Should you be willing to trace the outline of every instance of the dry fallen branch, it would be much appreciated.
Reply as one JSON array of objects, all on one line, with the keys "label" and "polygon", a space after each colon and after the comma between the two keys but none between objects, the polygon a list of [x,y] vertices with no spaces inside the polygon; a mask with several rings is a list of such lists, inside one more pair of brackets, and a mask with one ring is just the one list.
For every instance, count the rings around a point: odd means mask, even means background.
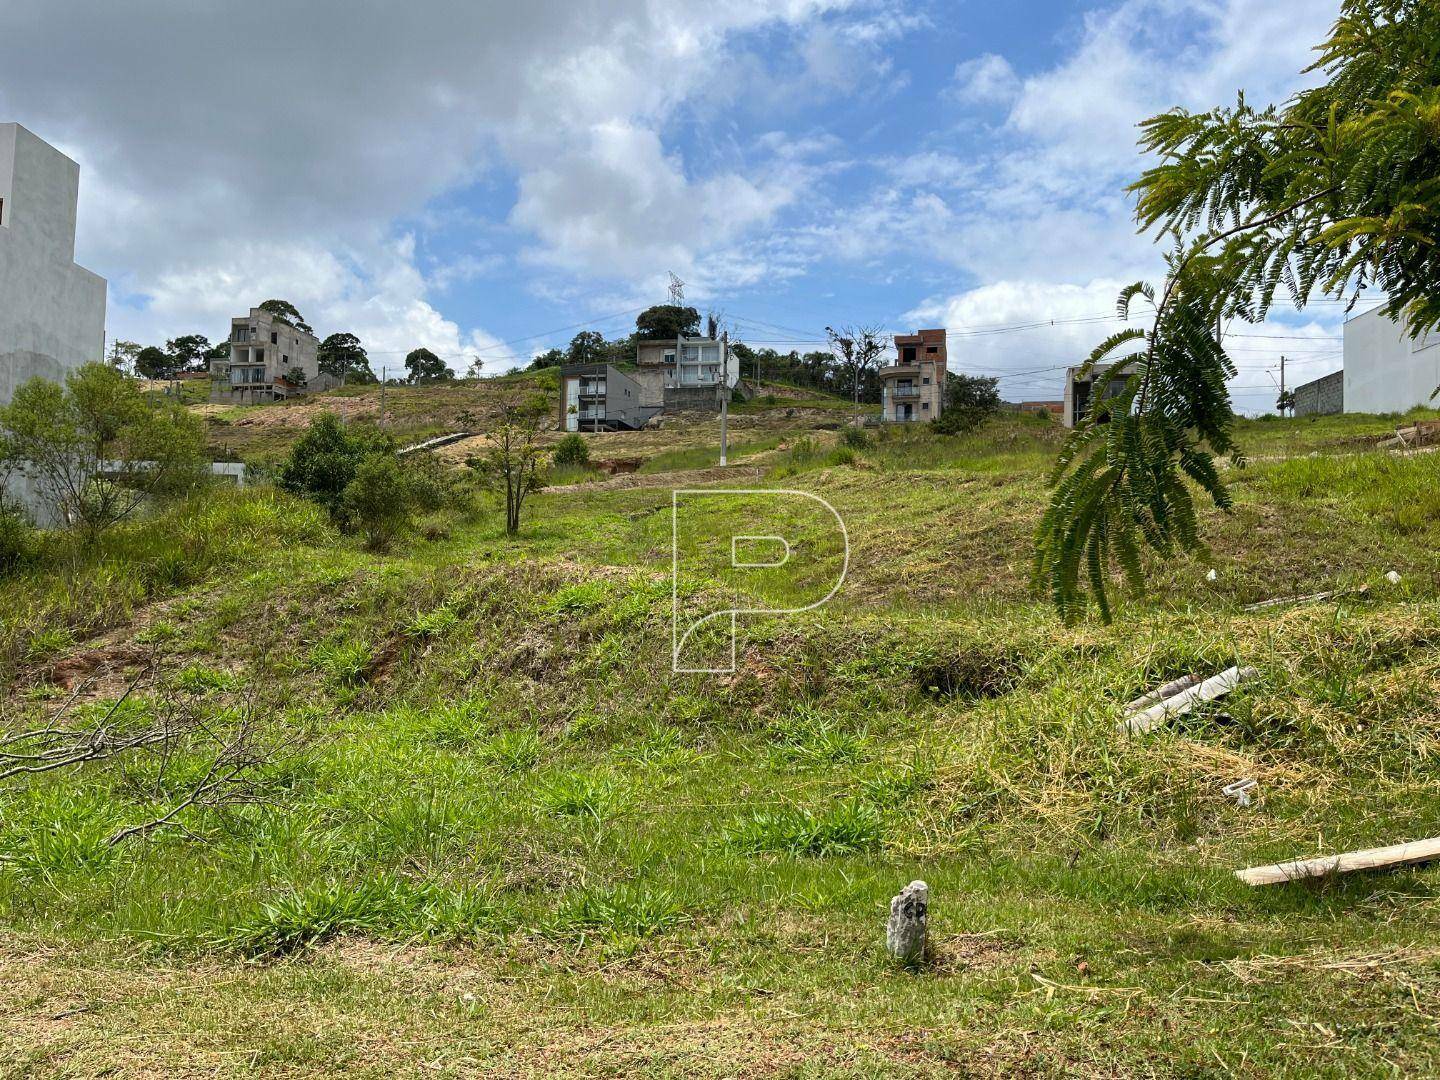
[{"label": "dry fallen branch", "polygon": [[154,672],[148,667],[139,672],[105,714],[95,723],[78,727],[61,726],[60,720],[89,683],[81,684],[48,719],[44,727],[0,737],[0,781],[22,774],[38,774],[111,757],[129,750],[166,741],[171,733],[164,723],[136,731],[122,733],[116,730],[115,717],[140,683]]},{"label": "dry fallen branch", "polygon": [[[100,718],[81,724],[64,723],[67,713],[86,687],[82,684],[39,727],[0,736],[0,781],[98,762],[118,763],[123,771],[138,752],[152,756],[141,788],[153,797],[171,789],[166,782],[177,760],[204,761],[199,779],[189,784],[164,812],[114,832],[106,842],[112,846],[169,827],[185,829],[186,813],[269,801],[263,775],[264,767],[276,759],[282,746],[264,739],[254,692],[246,692],[238,703],[216,709],[216,701],[201,703],[178,694],[157,679],[153,662],[139,672]],[[124,722],[122,707],[147,680],[157,697],[142,722]]]}]

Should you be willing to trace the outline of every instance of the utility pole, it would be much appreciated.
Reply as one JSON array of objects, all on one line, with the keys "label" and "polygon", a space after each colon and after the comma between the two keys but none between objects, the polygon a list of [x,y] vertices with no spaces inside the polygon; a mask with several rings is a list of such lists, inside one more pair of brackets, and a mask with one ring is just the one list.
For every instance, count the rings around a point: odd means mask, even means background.
[{"label": "utility pole", "polygon": [[727,463],[728,441],[728,406],[731,390],[728,379],[730,362],[728,330],[722,333],[721,345],[722,363],[721,374],[722,392],[721,407],[721,425],[720,466],[725,467]]},{"label": "utility pole", "polygon": [[1286,391],[1285,374],[1286,357],[1283,354],[1280,358],[1280,393],[1283,400]]},{"label": "utility pole", "polygon": [[386,385],[388,374],[388,368],[382,365],[382,372],[380,394],[380,425],[382,428],[386,426]]}]

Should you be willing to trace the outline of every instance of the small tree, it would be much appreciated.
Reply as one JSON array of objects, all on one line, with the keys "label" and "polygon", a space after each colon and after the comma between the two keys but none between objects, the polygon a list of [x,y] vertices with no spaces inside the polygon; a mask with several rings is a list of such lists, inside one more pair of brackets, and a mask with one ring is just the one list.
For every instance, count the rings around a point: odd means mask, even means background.
[{"label": "small tree", "polygon": [[557,466],[583,466],[589,464],[589,449],[585,439],[577,433],[570,433],[561,438],[553,450],[553,463]]},{"label": "small tree", "polygon": [[329,336],[318,346],[317,355],[318,366],[320,371],[344,382],[368,384],[378,382],[369,364],[367,352],[358,338],[352,333],[337,333]]},{"label": "small tree", "polygon": [[116,339],[112,344],[109,360],[110,364],[118,370],[134,369],[136,359],[143,349],[138,343]]},{"label": "small tree", "polygon": [[261,303],[258,308],[307,333],[313,333],[312,327],[306,323],[301,315],[294,305],[287,300],[271,299]]},{"label": "small tree", "polygon": [[210,341],[204,335],[185,335],[167,341],[165,351],[170,355],[174,371],[203,371],[209,366],[207,358],[212,349]]},{"label": "small tree", "polygon": [[940,416],[932,421],[933,430],[945,434],[959,434],[975,430],[999,410],[998,378],[974,376],[961,373],[953,373],[946,376],[944,407]]},{"label": "small tree", "polygon": [[878,372],[880,360],[886,349],[881,326],[871,327],[844,327],[838,330],[827,326],[826,331],[841,372],[847,375],[852,387],[853,399],[856,403],[861,402],[862,384],[868,382],[869,373]]},{"label": "small tree", "polygon": [[128,517],[149,497],[190,484],[202,473],[204,434],[200,421],[175,403],[154,403],[130,380],[108,364],[91,363],[69,374],[63,386],[37,377],[18,387],[10,404],[0,409],[0,437],[21,471],[32,477],[61,520],[73,521],[95,532]]},{"label": "small tree", "polygon": [[309,429],[294,446],[278,472],[279,487],[318,503],[326,509],[334,523],[343,524],[346,517],[345,490],[354,479],[361,462],[369,456],[394,454],[393,441],[383,433],[371,428],[348,430],[334,413],[325,413],[311,422]]},{"label": "small tree", "polygon": [[[541,427],[551,410],[543,396],[536,396],[522,403],[508,402],[502,405],[500,421],[489,433],[489,445],[483,454],[468,461],[483,486],[496,493],[503,493],[506,512],[506,533],[513,536],[518,532],[524,503],[528,495],[540,487],[540,473],[546,454],[539,441]],[[468,418],[461,421],[467,427],[473,427],[473,421]]]},{"label": "small tree", "polygon": [[1296,405],[1296,393],[1292,390],[1284,390],[1277,396],[1276,407],[1278,412],[1283,417],[1287,414],[1287,410],[1292,416]]},{"label": "small tree", "polygon": [[307,386],[308,379],[302,367],[295,366],[290,368],[284,377],[286,382],[291,386],[297,388],[303,388]]},{"label": "small tree", "polygon": [[142,377],[153,380],[159,380],[171,378],[177,369],[175,358],[164,350],[154,346],[150,346],[139,350],[134,359],[134,367],[137,374]]},{"label": "small tree", "polygon": [[700,326],[700,316],[696,308],[677,305],[658,305],[645,310],[636,319],[636,336],[643,340],[662,340],[698,335]]},{"label": "small tree", "polygon": [[394,453],[373,453],[361,458],[355,468],[353,477],[343,490],[340,502],[346,523],[361,532],[368,548],[378,551],[387,549],[409,523],[415,503],[409,476]]},{"label": "small tree", "polygon": [[410,383],[417,384],[450,381],[454,378],[453,373],[440,357],[427,348],[422,347],[409,352],[404,361]]}]

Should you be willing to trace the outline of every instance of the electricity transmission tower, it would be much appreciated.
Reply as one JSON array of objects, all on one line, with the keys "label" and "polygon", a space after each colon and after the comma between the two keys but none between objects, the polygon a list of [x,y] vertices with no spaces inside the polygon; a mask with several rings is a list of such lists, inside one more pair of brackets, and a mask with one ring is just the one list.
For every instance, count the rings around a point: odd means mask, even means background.
[{"label": "electricity transmission tower", "polygon": [[670,272],[669,294],[671,303],[675,305],[681,304],[684,299],[684,293],[685,283],[672,272]]}]

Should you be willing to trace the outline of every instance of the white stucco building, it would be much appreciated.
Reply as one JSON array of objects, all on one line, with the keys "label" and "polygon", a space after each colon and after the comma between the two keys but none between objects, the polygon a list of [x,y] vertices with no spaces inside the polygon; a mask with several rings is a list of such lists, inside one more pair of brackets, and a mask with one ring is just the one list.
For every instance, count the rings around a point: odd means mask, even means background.
[{"label": "white stucco building", "polygon": [[1345,324],[1343,334],[1344,366],[1343,406],[1346,413],[1380,413],[1403,412],[1417,405],[1434,405],[1431,396],[1440,385],[1440,333],[1431,332],[1413,340],[1405,327],[1375,309],[1352,318]]},{"label": "white stucco building", "polygon": [[77,366],[103,359],[106,304],[106,281],[74,263],[80,166],[19,124],[0,124],[0,405],[10,400],[16,387],[36,375],[58,381]]},{"label": "white stucco building", "polygon": [[[80,166],[17,123],[0,124],[0,405],[10,402],[17,387],[37,376],[58,382],[78,366],[103,359],[105,341],[106,281],[74,263]],[[45,522],[49,517],[28,476],[10,475],[5,492],[36,517]]]}]

